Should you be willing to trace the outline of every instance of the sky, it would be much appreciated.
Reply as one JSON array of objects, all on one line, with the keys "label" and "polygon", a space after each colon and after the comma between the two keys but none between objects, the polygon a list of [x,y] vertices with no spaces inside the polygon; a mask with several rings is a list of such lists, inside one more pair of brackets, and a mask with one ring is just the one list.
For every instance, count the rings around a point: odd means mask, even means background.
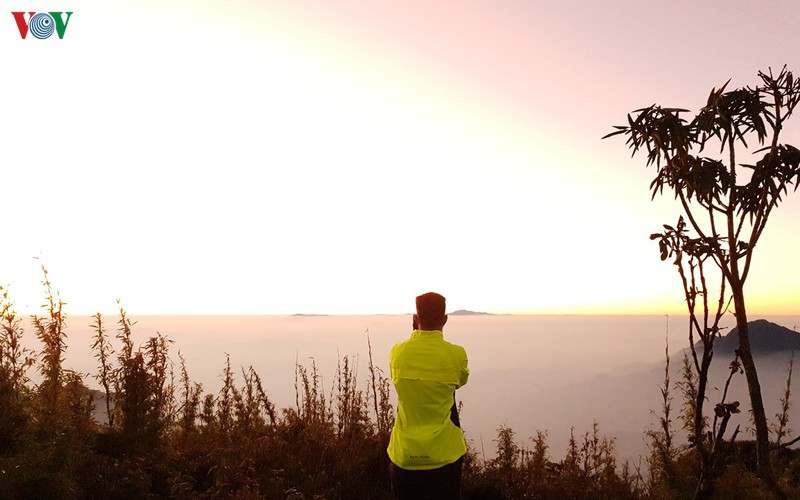
[{"label": "sky", "polygon": [[[4,230],[0,239],[0,284],[10,290],[20,312],[35,312],[42,301],[42,265],[72,314],[114,313],[118,299],[131,314],[358,314],[410,312],[416,295],[433,289],[447,296],[450,309],[529,314],[670,313],[683,311],[681,287],[673,266],[662,262],[648,235],[677,220],[680,207],[668,196],[651,201],[648,185],[655,172],[629,153],[621,138],[600,140],[632,110],[655,103],[698,110],[713,87],[755,85],[759,69],[800,68],[800,1],[776,0],[767,7],[749,0],[644,2],[640,0],[576,1],[190,1],[6,0],[0,4],[0,51],[5,68],[0,83],[0,204]],[[800,314],[800,268],[796,264],[800,194],[792,192],[773,215],[758,249],[746,290],[750,312],[766,314]],[[11,11],[73,11],[63,38],[21,38]],[[782,142],[800,144],[800,125],[789,123]]]}]

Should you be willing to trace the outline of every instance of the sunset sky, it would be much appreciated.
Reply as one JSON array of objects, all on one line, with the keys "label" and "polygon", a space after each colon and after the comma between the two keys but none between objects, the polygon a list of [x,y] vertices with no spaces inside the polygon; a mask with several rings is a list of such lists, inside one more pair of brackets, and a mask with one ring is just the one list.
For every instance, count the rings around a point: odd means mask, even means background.
[{"label": "sunset sky", "polygon": [[[115,311],[117,297],[132,314],[405,313],[413,308],[413,296],[433,289],[447,295],[450,308],[509,313],[664,313],[682,311],[681,288],[673,267],[661,261],[649,234],[678,219],[678,205],[668,196],[651,203],[648,185],[654,173],[640,156],[632,160],[622,138],[600,140],[636,108],[656,103],[698,110],[713,87],[756,85],[758,70],[789,68],[800,73],[800,1],[703,1],[362,1],[8,0],[0,4],[0,50],[4,68],[0,82],[0,200],[4,229],[0,238],[0,285],[9,286],[20,311],[33,312],[42,300],[40,265],[46,265],[71,314]],[[746,291],[753,313],[800,314],[800,193],[791,193],[770,219]],[[74,11],[63,39],[21,39],[11,11]],[[783,135],[783,141],[800,147],[800,116]]]}]

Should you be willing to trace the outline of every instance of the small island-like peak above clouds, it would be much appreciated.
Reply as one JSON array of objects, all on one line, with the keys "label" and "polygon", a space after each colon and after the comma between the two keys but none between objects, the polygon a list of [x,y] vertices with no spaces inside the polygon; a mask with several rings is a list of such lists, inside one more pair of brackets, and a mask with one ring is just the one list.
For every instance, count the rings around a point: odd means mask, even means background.
[{"label": "small island-like peak above clouds", "polygon": [[493,315],[492,313],[475,311],[468,310],[462,309],[461,309],[448,313],[449,316],[464,316],[485,315]]}]

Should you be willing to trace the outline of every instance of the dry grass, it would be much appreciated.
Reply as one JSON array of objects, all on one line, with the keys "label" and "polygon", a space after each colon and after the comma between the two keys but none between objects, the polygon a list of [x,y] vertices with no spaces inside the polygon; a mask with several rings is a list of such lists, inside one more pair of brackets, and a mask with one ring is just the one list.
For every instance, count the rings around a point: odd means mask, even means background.
[{"label": "dry grass", "polygon": [[[99,314],[93,318],[92,352],[99,363],[94,377],[106,393],[100,408],[93,408],[98,396],[85,386],[86,375],[62,367],[67,335],[63,303],[53,292],[45,274],[45,315],[32,318],[41,349],[38,353],[21,347],[24,333],[7,290],[0,289],[0,461],[0,498],[354,498],[389,498],[386,450],[393,421],[390,381],[375,364],[367,331],[368,357],[366,379],[360,380],[358,357],[341,356],[335,373],[327,385],[312,359],[309,366],[296,363],[295,406],[279,409],[272,403],[254,366],[236,369],[228,356],[221,371],[222,389],[212,394],[191,380],[189,369],[179,351],[177,367],[173,362],[170,340],[161,334],[137,341],[135,326],[121,306],[113,338],[106,329],[108,322]],[[530,447],[518,443],[512,428],[498,428],[496,459],[482,460],[470,449],[465,461],[464,492],[466,498],[681,498],[691,484],[697,465],[692,453],[670,451],[668,458],[674,480],[668,483],[642,479],[641,471],[616,463],[613,440],[603,435],[596,424],[591,431],[571,440],[563,460],[552,460],[544,431],[532,438]],[[727,457],[717,491],[741,487],[758,492],[759,482],[750,475],[725,471],[749,470],[746,447]],[[789,450],[779,450],[786,488],[798,488],[800,463]],[[35,386],[26,373],[38,369],[43,381]],[[94,419],[105,412],[109,418],[99,423]]]}]

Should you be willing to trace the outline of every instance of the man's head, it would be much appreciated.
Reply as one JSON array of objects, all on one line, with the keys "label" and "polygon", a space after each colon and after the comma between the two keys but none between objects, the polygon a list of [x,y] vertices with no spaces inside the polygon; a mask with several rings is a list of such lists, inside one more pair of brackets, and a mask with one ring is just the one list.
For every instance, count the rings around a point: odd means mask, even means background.
[{"label": "man's head", "polygon": [[418,329],[425,330],[441,330],[447,321],[445,297],[433,292],[429,292],[416,297],[416,308],[415,323]]}]

